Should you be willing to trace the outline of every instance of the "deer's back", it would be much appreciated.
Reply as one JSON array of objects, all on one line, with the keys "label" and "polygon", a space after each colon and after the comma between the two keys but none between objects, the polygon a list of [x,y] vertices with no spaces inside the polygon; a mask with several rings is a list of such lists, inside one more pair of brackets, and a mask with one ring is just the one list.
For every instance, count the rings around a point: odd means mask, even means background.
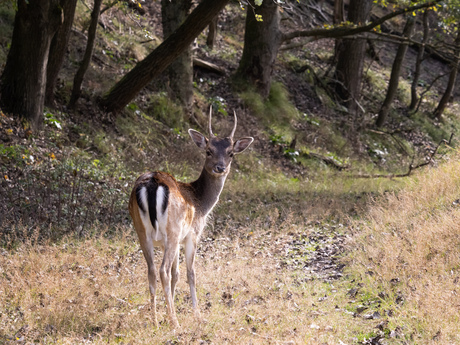
[{"label": "deer's back", "polygon": [[150,233],[153,241],[162,243],[164,239],[173,236],[179,236],[181,241],[194,228],[195,208],[190,193],[190,189],[189,185],[177,181],[174,177],[167,173],[163,172],[149,172],[141,175],[137,180],[132,191],[129,204],[129,210],[137,232],[141,236],[140,232]]}]

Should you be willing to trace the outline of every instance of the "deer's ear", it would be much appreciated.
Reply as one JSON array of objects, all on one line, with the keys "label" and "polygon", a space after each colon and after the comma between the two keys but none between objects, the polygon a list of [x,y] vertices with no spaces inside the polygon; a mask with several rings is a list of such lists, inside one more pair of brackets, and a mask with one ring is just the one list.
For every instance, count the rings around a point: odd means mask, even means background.
[{"label": "deer's ear", "polygon": [[208,139],[203,135],[199,132],[195,130],[191,129],[189,129],[188,132],[192,139],[199,148],[205,149],[208,141]]},{"label": "deer's ear", "polygon": [[244,151],[253,141],[254,139],[251,137],[243,137],[245,138],[241,138],[234,143],[234,147],[233,148],[235,154],[240,153]]}]

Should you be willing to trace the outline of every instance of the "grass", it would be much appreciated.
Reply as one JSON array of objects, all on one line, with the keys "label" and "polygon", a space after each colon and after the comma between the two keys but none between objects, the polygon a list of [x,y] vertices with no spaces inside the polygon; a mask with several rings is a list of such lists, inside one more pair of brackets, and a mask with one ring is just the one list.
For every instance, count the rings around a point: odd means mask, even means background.
[{"label": "grass", "polygon": [[[347,340],[365,326],[344,309],[348,298],[341,288],[342,282],[331,284],[319,280],[303,281],[304,273],[300,270],[286,270],[279,267],[279,255],[270,244],[274,240],[289,242],[290,235],[257,230],[249,240],[223,238],[203,241],[197,259],[198,292],[203,320],[195,320],[191,311],[188,288],[183,278],[178,285],[176,303],[181,329],[174,331],[168,326],[162,292],[158,290],[160,327],[153,329],[147,290],[146,266],[134,234],[128,229],[120,229],[121,235],[109,236],[103,232],[90,238],[76,239],[70,236],[56,243],[37,244],[32,240],[19,246],[14,251],[3,252],[1,257],[0,302],[2,306],[0,322],[0,340],[5,341],[19,339],[29,342],[52,343],[124,343],[147,344],[152,342],[189,344],[202,341],[223,344],[317,343],[340,339]],[[185,276],[183,264],[180,275]]]},{"label": "grass", "polygon": [[[80,185],[92,190],[87,196],[106,199],[102,208],[86,199],[85,194],[75,194],[75,203],[62,200],[63,207],[82,208],[84,212],[75,217],[77,224],[91,208],[97,218],[103,217],[109,204],[116,210],[116,219],[110,228],[97,221],[88,223],[84,232],[73,226],[67,226],[63,236],[49,235],[47,227],[34,226],[30,229],[14,224],[15,235],[4,241],[0,257],[0,342],[8,343],[17,340],[44,343],[132,343],[136,344],[169,343],[188,344],[202,341],[223,344],[311,343],[330,342],[339,339],[350,341],[364,329],[363,337],[371,333],[373,325],[355,317],[347,310],[349,281],[341,280],[331,284],[310,276],[301,268],[285,268],[281,263],[293,252],[284,250],[298,236],[306,236],[316,230],[316,225],[341,217],[355,207],[357,197],[364,201],[369,193],[389,188],[386,180],[352,181],[327,172],[309,177],[290,177],[254,152],[237,158],[218,207],[201,244],[197,259],[198,291],[203,320],[199,322],[192,317],[187,284],[183,278],[178,287],[176,305],[181,329],[174,331],[167,324],[162,289],[158,290],[160,328],[153,329],[147,289],[146,265],[132,229],[126,224],[127,212],[123,204],[133,171],[127,168],[132,162],[116,156],[129,150],[111,151],[113,137],[99,133],[86,145],[97,148],[97,155],[88,151],[85,157],[74,151],[68,155],[62,153],[48,163],[50,173],[43,174],[46,182],[54,186],[42,195],[37,187],[36,201],[57,203],[55,190],[63,182],[62,193],[71,195],[72,186]],[[125,136],[134,136],[132,151],[144,146],[151,136],[157,136],[161,131],[137,131],[133,120],[130,125],[120,119]],[[195,166],[172,161],[163,168],[174,173],[182,172],[181,178],[187,180],[198,174]],[[304,255],[317,250],[318,242],[313,240],[304,247]],[[13,183],[28,183],[36,180],[34,172]],[[30,152],[40,160],[49,155],[43,150],[41,158],[36,151]],[[84,176],[72,173],[77,165]],[[152,120],[140,118],[140,126]],[[28,165],[28,169],[34,171],[41,166]],[[114,147],[125,147],[122,139]],[[62,118],[62,126],[67,127],[66,119]],[[99,181],[109,181],[109,187]],[[55,171],[56,180],[50,179]],[[185,277],[183,263],[181,274]]]},{"label": "grass", "polygon": [[269,97],[266,101],[256,92],[252,90],[246,91],[240,94],[241,98],[255,116],[258,117],[261,122],[268,126],[278,128],[281,130],[289,130],[291,121],[299,117],[298,110],[289,102],[289,95],[285,87],[280,83],[274,82],[271,86]]},{"label": "grass", "polygon": [[[197,178],[203,159],[184,131],[189,126],[180,109],[162,93],[129,105],[113,124],[113,133],[73,115],[53,113],[45,127],[47,142],[39,137],[0,145],[1,176],[0,195],[8,200],[0,205],[0,213],[7,214],[2,223],[0,255],[0,343],[207,344],[313,344],[368,343],[380,335],[390,344],[457,344],[460,269],[459,210],[460,186],[458,154],[435,169],[403,179],[354,179],[347,172],[338,173],[318,160],[306,159],[301,163],[309,169],[296,169],[296,162],[270,156],[277,147],[263,136],[276,138],[286,149],[297,136],[297,149],[325,154],[352,164],[352,171],[399,171],[417,150],[403,138],[371,132],[358,133],[364,151],[356,158],[346,120],[344,125],[318,113],[303,115],[294,107],[283,84],[273,83],[269,99],[265,101],[251,91],[239,95],[248,110],[241,118],[245,126],[256,118],[260,124],[250,129],[260,134],[260,146],[236,158],[219,203],[205,232],[197,254],[198,294],[202,320],[193,318],[183,262],[175,303],[181,328],[173,331],[167,322],[162,288],[157,291],[159,328],[153,328],[147,284],[146,266],[126,210],[127,195],[136,176],[146,170],[166,170],[184,182]],[[147,26],[114,21],[114,34],[101,32],[104,52],[95,53],[109,67],[116,63],[128,69],[157,42],[142,47],[116,32],[126,32],[131,24],[134,38],[144,40]],[[312,271],[311,257],[336,243],[339,237],[348,243],[347,251],[333,257],[347,266],[342,277],[331,281]],[[457,104],[452,104],[439,124],[418,113],[412,117],[436,142],[458,127]],[[195,89],[198,113],[213,102],[216,118],[226,118],[226,101],[208,93],[216,82],[206,77]],[[387,72],[373,66],[366,71],[370,99],[379,100],[384,95]],[[221,51],[210,53],[233,65],[242,40],[234,34],[224,37]],[[102,86],[117,77],[117,73],[99,71],[95,66],[89,79]],[[0,27],[11,27],[13,12],[1,6]],[[84,28],[89,13],[79,4],[77,27]],[[296,67],[301,59],[288,55],[286,62]],[[242,14],[229,27],[244,27]],[[113,18],[124,10],[124,6],[111,9]],[[215,130],[224,132],[226,124],[213,124]],[[406,84],[399,100],[408,101]],[[76,146],[68,143],[69,132],[73,132]],[[206,127],[206,114],[195,123]],[[78,55],[73,44],[71,54],[76,63]],[[3,129],[21,128],[8,122]]]},{"label": "grass", "polygon": [[457,295],[460,261],[460,240],[459,236],[460,212],[459,204],[460,188],[459,167],[458,158],[454,158],[439,167],[419,176],[412,183],[410,187],[398,193],[389,193],[382,197],[371,208],[365,222],[360,223],[361,235],[355,242],[356,248],[354,260],[351,270],[359,273],[359,280],[363,286],[362,290],[380,299],[381,304],[392,311],[392,316],[387,320],[401,329],[401,337],[410,343],[420,343],[427,344],[437,341],[447,344],[460,343],[458,328],[458,308],[460,300]]}]

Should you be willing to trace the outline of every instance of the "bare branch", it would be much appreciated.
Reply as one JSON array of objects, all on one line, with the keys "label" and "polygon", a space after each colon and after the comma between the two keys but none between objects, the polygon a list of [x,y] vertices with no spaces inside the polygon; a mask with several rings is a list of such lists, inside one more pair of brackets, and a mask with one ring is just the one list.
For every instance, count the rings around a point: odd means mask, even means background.
[{"label": "bare branch", "polygon": [[361,33],[370,31],[388,20],[405,13],[425,8],[431,7],[437,4],[441,0],[436,0],[429,2],[409,7],[388,14],[364,26],[350,27],[335,27],[331,29],[324,29],[298,30],[283,34],[282,41],[287,41],[299,37],[310,37],[309,42],[325,38],[336,38],[355,35]]},{"label": "bare branch", "polygon": [[[376,175],[368,174],[363,174],[353,175],[354,178],[396,178],[407,177],[411,175],[412,171],[416,170],[429,164],[433,161],[433,158],[436,154],[440,146],[443,144],[450,146],[454,135],[454,133],[452,133],[449,139],[450,140],[442,139],[431,153],[427,160],[423,163],[414,166],[413,163],[410,164],[406,173],[400,174],[374,174]],[[413,157],[412,163],[414,159]]]}]

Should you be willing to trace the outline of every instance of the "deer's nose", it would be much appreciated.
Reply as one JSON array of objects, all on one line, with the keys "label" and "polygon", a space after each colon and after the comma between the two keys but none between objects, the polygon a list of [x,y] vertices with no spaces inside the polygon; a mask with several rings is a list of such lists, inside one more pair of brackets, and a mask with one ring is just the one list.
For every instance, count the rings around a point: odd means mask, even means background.
[{"label": "deer's nose", "polygon": [[225,167],[221,165],[216,165],[214,169],[216,171],[214,172],[221,173],[225,172]]}]

